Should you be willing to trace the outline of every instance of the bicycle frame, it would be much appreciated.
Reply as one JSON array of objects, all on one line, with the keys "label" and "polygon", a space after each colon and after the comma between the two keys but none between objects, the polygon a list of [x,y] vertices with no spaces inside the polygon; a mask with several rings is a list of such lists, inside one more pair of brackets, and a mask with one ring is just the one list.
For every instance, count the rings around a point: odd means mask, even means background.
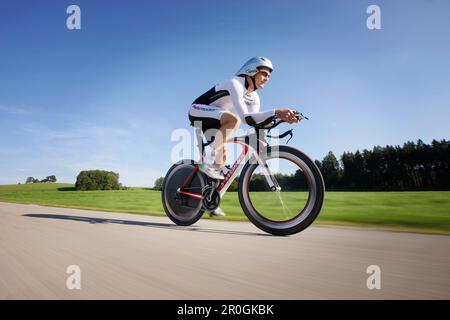
[{"label": "bicycle frame", "polygon": [[[268,144],[265,139],[265,135],[261,140],[258,133],[251,133],[253,134],[236,137],[225,142],[228,143],[234,143],[242,146],[243,150],[231,168],[219,184],[217,190],[222,197],[228,189],[235,178],[239,175],[247,161],[251,159],[255,159],[264,171],[264,175],[271,190],[282,190],[275,178],[271,173],[269,168],[261,153]],[[199,169],[199,164],[196,164],[192,172],[183,183],[178,190],[179,194],[201,200],[203,194],[190,192],[183,189],[191,180]],[[201,158],[200,162],[203,162],[203,153],[200,149]]]}]

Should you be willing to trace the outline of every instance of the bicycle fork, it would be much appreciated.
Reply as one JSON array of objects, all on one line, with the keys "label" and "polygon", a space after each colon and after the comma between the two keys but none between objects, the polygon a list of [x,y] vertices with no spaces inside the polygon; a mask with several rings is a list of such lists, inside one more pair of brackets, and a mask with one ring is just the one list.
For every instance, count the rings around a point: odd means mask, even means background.
[{"label": "bicycle fork", "polygon": [[264,176],[269,186],[271,191],[281,191],[281,188],[275,177],[272,173],[267,163],[264,158],[258,155],[257,158],[258,163],[261,167],[263,172],[263,176]]}]

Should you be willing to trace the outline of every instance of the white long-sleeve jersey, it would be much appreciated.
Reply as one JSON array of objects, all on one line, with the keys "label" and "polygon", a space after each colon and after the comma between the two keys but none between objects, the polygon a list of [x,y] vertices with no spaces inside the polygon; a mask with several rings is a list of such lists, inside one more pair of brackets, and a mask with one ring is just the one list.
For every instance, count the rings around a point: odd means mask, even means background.
[{"label": "white long-sleeve jersey", "polygon": [[215,86],[199,97],[193,102],[190,112],[190,116],[201,117],[206,117],[220,119],[221,113],[224,111],[230,111],[235,113],[239,116],[243,123],[248,123],[247,118],[248,120],[249,115],[254,122],[259,123],[274,115],[276,110],[272,109],[267,111],[260,112],[260,98],[256,91],[248,93],[245,77],[236,76]]}]

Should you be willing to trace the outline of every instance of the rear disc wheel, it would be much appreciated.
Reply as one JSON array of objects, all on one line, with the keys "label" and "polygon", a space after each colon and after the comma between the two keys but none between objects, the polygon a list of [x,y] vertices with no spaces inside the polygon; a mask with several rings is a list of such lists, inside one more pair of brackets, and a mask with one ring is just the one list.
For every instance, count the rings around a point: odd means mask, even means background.
[{"label": "rear disc wheel", "polygon": [[[162,200],[164,209],[168,217],[176,224],[182,226],[188,226],[198,221],[202,216],[204,212],[201,199],[199,199],[185,195],[182,195],[178,192],[180,187],[186,180],[195,168],[195,162],[191,160],[184,160],[172,166],[167,173],[163,183],[162,194]],[[183,189],[185,191],[201,195],[205,184],[205,179],[202,173],[197,171],[189,182]]]}]

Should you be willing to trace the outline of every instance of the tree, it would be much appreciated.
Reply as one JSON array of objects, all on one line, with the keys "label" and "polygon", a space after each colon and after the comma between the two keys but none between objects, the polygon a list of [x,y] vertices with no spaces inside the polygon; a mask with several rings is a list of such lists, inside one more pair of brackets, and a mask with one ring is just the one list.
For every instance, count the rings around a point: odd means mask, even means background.
[{"label": "tree", "polygon": [[349,152],[344,152],[342,156],[341,155],[341,160],[343,168],[342,182],[344,187],[348,188],[351,188],[355,186],[355,175],[354,154]]},{"label": "tree", "polygon": [[155,180],[153,189],[156,190],[162,190],[164,179],[164,177],[159,177],[159,178]]},{"label": "tree", "polygon": [[89,190],[118,190],[122,188],[119,182],[119,175],[118,173],[100,170],[91,170],[89,171],[81,171],[77,177],[77,180],[75,185],[75,189],[84,191]]},{"label": "tree", "polygon": [[440,140],[442,141],[433,140],[431,146],[432,168],[432,176],[433,186],[440,188],[450,189],[450,141]]},{"label": "tree", "polygon": [[258,173],[253,175],[250,181],[250,190],[253,191],[270,191],[268,187],[268,185],[264,176],[263,175]]},{"label": "tree", "polygon": [[324,180],[326,186],[329,187],[333,188],[338,186],[340,177],[341,175],[341,171],[338,160],[336,158],[332,151],[328,151],[330,152],[324,157],[322,161],[321,166],[322,173]]},{"label": "tree", "polygon": [[239,191],[238,190],[238,188],[239,182],[238,184],[238,179],[236,179],[231,182],[233,183],[231,183],[229,188],[228,191],[235,192]]},{"label": "tree", "polygon": [[367,187],[366,180],[366,171],[365,162],[363,157],[359,150],[357,150],[354,156],[354,162],[355,168],[354,177],[356,186],[361,188],[362,187]]},{"label": "tree", "polygon": [[35,178],[33,177],[27,177],[25,184],[26,183],[27,184],[34,183]]}]

